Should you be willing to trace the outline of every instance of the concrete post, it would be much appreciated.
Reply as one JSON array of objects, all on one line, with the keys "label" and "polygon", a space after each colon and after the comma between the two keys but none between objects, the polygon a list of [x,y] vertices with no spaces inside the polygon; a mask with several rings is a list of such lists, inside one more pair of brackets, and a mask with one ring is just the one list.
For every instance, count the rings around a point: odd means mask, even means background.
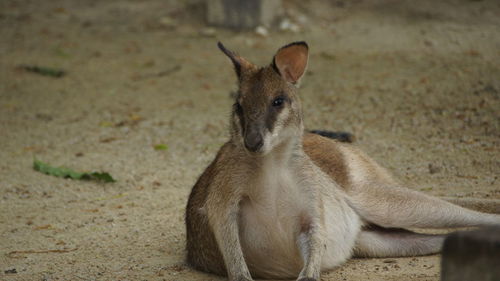
[{"label": "concrete post", "polygon": [[496,281],[500,280],[500,226],[496,226],[472,231],[465,231],[454,233],[446,238],[443,249],[442,258],[441,281]]},{"label": "concrete post", "polygon": [[247,29],[254,28],[260,25],[266,26],[270,26],[278,15],[282,14],[282,4],[281,0],[207,0],[207,22],[212,25],[229,28],[242,29]]}]

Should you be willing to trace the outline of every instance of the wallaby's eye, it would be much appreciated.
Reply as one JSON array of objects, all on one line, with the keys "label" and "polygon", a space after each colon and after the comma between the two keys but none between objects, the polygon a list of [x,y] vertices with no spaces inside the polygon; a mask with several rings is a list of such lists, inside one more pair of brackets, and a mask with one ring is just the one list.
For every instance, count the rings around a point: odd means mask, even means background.
[{"label": "wallaby's eye", "polygon": [[273,100],[272,105],[274,107],[278,107],[282,106],[284,102],[284,98],[280,97],[277,97],[277,98]]}]

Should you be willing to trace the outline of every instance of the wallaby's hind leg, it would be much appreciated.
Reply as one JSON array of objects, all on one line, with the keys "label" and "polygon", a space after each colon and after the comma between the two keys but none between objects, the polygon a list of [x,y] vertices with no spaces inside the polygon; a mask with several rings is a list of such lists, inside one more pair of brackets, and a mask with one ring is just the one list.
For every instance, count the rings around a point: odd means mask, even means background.
[{"label": "wallaby's hind leg", "polygon": [[361,217],[367,221],[385,227],[410,228],[444,228],[478,226],[482,226],[500,224],[500,216],[498,215],[481,213],[461,207],[437,198],[415,191],[404,188],[380,186],[366,186],[362,188],[350,193],[351,204]]},{"label": "wallaby's hind leg", "polygon": [[414,233],[408,230],[392,228],[393,229],[388,229],[377,226],[371,226],[370,229],[361,231],[356,242],[354,253],[355,257],[398,257],[409,256],[426,255],[436,253],[441,250],[445,235],[435,235]]}]

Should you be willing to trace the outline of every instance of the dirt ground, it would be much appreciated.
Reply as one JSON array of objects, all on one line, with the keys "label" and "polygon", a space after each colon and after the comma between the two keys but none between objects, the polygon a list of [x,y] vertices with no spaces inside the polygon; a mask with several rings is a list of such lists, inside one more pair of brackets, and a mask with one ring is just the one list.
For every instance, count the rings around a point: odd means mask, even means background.
[{"label": "dirt ground", "polygon": [[[192,185],[228,136],[228,119],[231,103],[230,92],[235,89],[235,78],[230,61],[215,48],[218,40],[259,65],[269,64],[276,49],[291,41],[306,40],[310,47],[309,67],[301,89],[307,128],[350,131],[357,137],[356,143],[410,187],[434,195],[500,199],[500,1],[452,1],[285,1],[286,16],[301,29],[297,31],[273,29],[268,36],[261,36],[252,31],[240,32],[206,28],[203,18],[203,6],[196,1],[143,0],[97,1],[59,0],[50,1],[2,0],[0,7],[0,280],[225,280],[219,277],[191,270],[184,262],[185,252],[184,207]],[[439,280],[439,255],[422,257],[389,259],[355,259],[322,276],[322,280]],[[52,164],[85,171],[107,171],[117,179],[116,183],[100,183],[57,178],[33,171],[33,157]],[[37,65],[64,69],[68,74],[61,78],[43,76],[20,69],[19,65]],[[157,144],[166,144],[167,150],[154,150]]]}]

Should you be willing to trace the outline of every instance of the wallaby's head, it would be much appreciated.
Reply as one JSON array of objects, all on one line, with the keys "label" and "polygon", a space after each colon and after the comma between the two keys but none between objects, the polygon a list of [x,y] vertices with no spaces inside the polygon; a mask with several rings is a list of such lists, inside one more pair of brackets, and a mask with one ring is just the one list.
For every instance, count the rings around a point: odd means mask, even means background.
[{"label": "wallaby's head", "polygon": [[232,125],[232,139],[242,145],[251,153],[260,154],[266,154],[281,145],[292,142],[301,142],[303,127],[300,102],[297,96],[297,86],[306,69],[308,58],[308,45],[304,42],[294,42],[279,49],[270,65],[266,67],[258,67],[227,49],[219,42],[218,47],[232,60],[238,78],[239,90],[233,108],[231,121]]}]

